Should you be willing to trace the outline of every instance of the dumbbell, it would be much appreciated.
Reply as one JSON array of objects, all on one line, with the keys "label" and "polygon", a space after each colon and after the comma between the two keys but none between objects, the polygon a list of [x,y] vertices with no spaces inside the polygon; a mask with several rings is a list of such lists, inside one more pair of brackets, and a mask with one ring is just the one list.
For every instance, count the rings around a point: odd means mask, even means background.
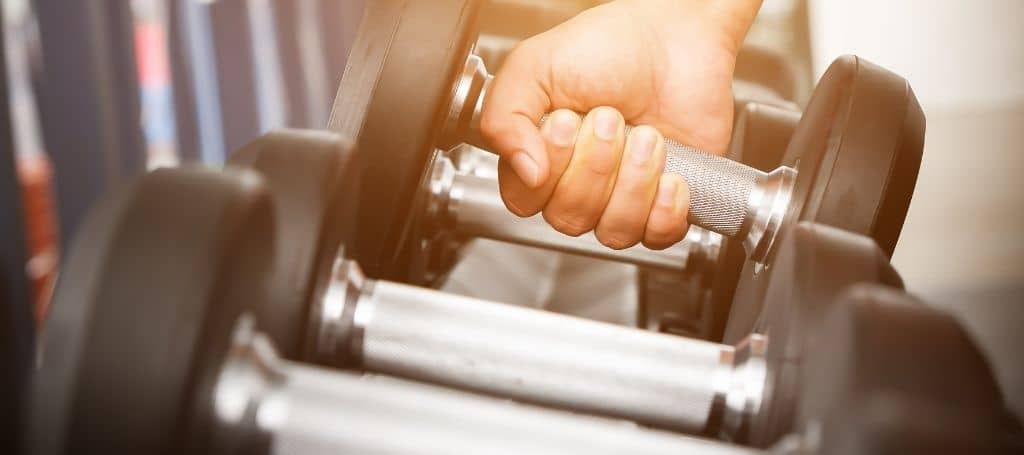
[{"label": "dumbbell", "polygon": [[[267,281],[270,294],[277,297],[262,326],[280,346],[285,357],[338,367],[356,366],[500,394],[529,401],[560,405],[579,410],[623,417],[671,429],[716,434],[725,416],[727,388],[708,380],[716,374],[727,379],[734,368],[736,379],[745,374],[746,363],[733,364],[736,348],[646,332],[561,316],[451,295],[385,281],[367,282],[355,262],[346,259],[341,237],[323,237],[327,231],[316,223],[343,224],[340,218],[355,217],[350,191],[346,209],[312,195],[333,181],[325,176],[354,174],[342,168],[358,167],[354,160],[367,156],[340,140],[293,131],[275,133],[255,141],[237,154],[232,164],[248,165],[262,174],[275,202],[278,223],[296,226],[277,240],[277,250],[297,252],[276,260],[277,275]],[[872,241],[858,238],[841,259],[821,253],[798,256],[800,266],[780,264],[776,267],[793,269],[784,279],[803,282],[797,274],[841,264],[848,273],[835,279],[841,284],[863,281],[900,283]],[[372,348],[389,345],[389,338],[416,340],[436,358],[409,347],[396,349],[411,356],[389,362],[387,353],[377,354]],[[502,340],[490,349],[460,352],[453,347],[479,327],[488,327],[484,339]],[[829,249],[815,232],[792,239],[793,249],[815,253]],[[528,370],[463,371],[458,366],[507,364]],[[811,284],[806,299],[794,298],[792,302],[830,299],[820,296],[841,286],[818,291]],[[324,267],[324,257],[306,245],[315,244],[318,250],[337,254],[333,268]],[[813,313],[814,305],[794,303],[800,316]],[[605,370],[608,363],[650,367]],[[546,364],[576,365],[576,370],[545,368]],[[757,400],[742,397],[744,390],[732,392],[732,401]],[[332,173],[311,172],[310,166],[321,168],[336,167]],[[633,393],[622,393],[623,384],[632,384]],[[679,377],[679,381],[665,383],[660,377]],[[418,360],[434,366],[401,363]],[[327,161],[332,154],[345,157]],[[760,360],[742,356],[743,362]],[[260,159],[247,158],[258,151]]]},{"label": "dumbbell", "polygon": [[[252,143],[236,156],[245,157],[258,150],[262,159],[235,160],[233,164],[253,163],[272,192],[279,223],[299,226],[278,238],[278,250],[307,252],[306,259],[297,253],[278,260],[275,270],[283,271],[266,284],[301,290],[290,294],[291,299],[277,298],[262,321],[285,357],[335,367],[358,368],[481,391],[527,401],[634,420],[652,426],[694,433],[716,434],[768,444],[779,432],[748,434],[754,423],[793,404],[793,400],[780,400],[767,407],[758,405],[764,384],[779,385],[792,397],[802,384],[766,374],[764,340],[760,334],[734,346],[684,339],[457,296],[392,282],[367,280],[338,237],[323,238],[325,231],[317,222],[338,225],[357,216],[351,183],[344,208],[313,196],[331,181],[306,167],[337,168],[326,175],[355,175],[344,168],[357,168],[357,160],[368,155],[329,135],[310,135],[295,131],[275,133]],[[854,283],[873,282],[898,287],[902,284],[880,247],[868,237],[806,222],[793,225],[782,239],[770,277],[777,292],[766,296],[772,317],[767,330],[776,346],[792,346],[784,358],[799,366],[804,351],[824,342],[812,332],[839,291]],[[314,254],[305,244],[319,245],[317,250],[336,253],[332,267],[327,267],[324,253]],[[302,157],[310,149],[313,156],[344,156],[325,163]],[[749,382],[749,387],[730,388],[731,383]],[[286,296],[287,292],[269,291],[274,296]],[[320,264],[312,268],[304,261]]]},{"label": "dumbbell", "polygon": [[[751,390],[728,390],[721,383],[745,378],[763,358],[737,354],[762,345],[748,343],[738,348],[656,334],[455,296],[389,282],[365,280],[353,262],[338,256],[331,278],[295,276],[296,282],[268,279],[270,285],[291,287],[316,282],[315,288],[296,295],[314,295],[311,301],[277,299],[264,325],[274,339],[290,340],[281,346],[284,357],[333,366],[362,368],[468,388],[571,409],[628,418],[651,425],[691,432],[718,433],[727,416],[739,413],[739,426],[720,431],[743,440],[743,423],[767,412],[742,402],[757,402],[757,396],[743,396]],[[772,334],[780,340],[789,336],[798,337],[817,321],[827,302],[846,284],[864,281],[900,284],[882,252],[871,240],[825,227],[800,224],[776,265],[779,287],[794,285],[794,295],[779,297],[784,317]],[[328,251],[344,251],[317,237],[324,230],[305,220],[320,220],[348,212],[322,202],[319,207],[294,187],[317,188],[324,185],[309,182],[317,175],[298,164],[305,149],[324,150],[331,148],[314,143],[327,137],[306,136],[293,132],[272,134],[273,140],[262,139],[245,148],[261,153],[265,179],[274,196],[281,224],[292,222],[310,230],[280,237],[277,244],[283,250],[301,250],[301,242],[316,243]],[[460,351],[460,343],[478,332],[483,349]],[[277,270],[312,270],[303,264],[278,262]],[[336,140],[335,152],[350,157],[362,156]],[[606,369],[617,364],[646,367]],[[754,377],[752,390],[766,379]],[[495,369],[479,371],[474,367],[490,365]],[[553,368],[558,364],[570,365],[570,369]],[[623,392],[621,384],[629,384],[630,392]],[[305,334],[297,344],[294,334]],[[287,142],[278,136],[293,135]],[[662,381],[673,376],[679,381]]]},{"label": "dumbbell", "polygon": [[[838,337],[832,351],[812,357],[802,374],[814,375],[841,362],[844,373],[827,375],[815,400],[843,397],[824,414],[814,414],[826,404],[814,402],[801,407],[803,433],[792,433],[770,452],[766,452],[662,432],[603,418],[581,416],[390,377],[326,370],[277,358],[270,335],[259,331],[260,324],[274,317],[267,276],[275,269],[275,204],[258,174],[238,171],[160,170],[140,178],[93,210],[72,246],[57,291],[26,414],[25,453],[111,452],[202,453],[270,452],[275,453],[457,453],[486,451],[496,453],[844,453],[842,432],[871,437],[878,428],[828,424],[847,415],[846,402],[862,394],[895,393],[945,409],[942,399],[954,393],[957,405],[971,403],[971,412],[989,421],[1002,402],[982,358],[953,319],[888,288],[857,288],[845,294],[848,304],[835,306],[822,329]],[[880,328],[910,337],[934,350],[893,349],[888,340],[870,343]],[[878,444],[920,440],[915,431],[881,433]],[[917,380],[953,371],[952,375],[921,387]],[[1001,428],[985,428],[987,434],[1002,435]]]},{"label": "dumbbell", "polygon": [[[658,285],[653,285],[643,278],[638,321],[655,330],[706,337],[713,331],[720,340],[722,329],[714,330],[711,318],[716,312],[723,321],[729,307],[718,309],[707,304],[710,294],[706,288],[714,278],[723,241],[720,235],[696,228],[689,231],[685,240],[660,253],[638,246],[621,251],[603,247],[590,232],[577,238],[564,236],[552,230],[540,216],[522,218],[512,215],[501,202],[496,177],[496,161],[474,147],[464,145],[454,148],[447,156],[436,159],[433,165],[430,202],[421,225],[430,226],[432,244],[452,244],[453,251],[444,257],[454,258],[458,242],[446,242],[441,233],[448,232],[463,238],[485,237],[576,253],[584,252],[592,256],[646,265],[642,276],[657,276]],[[770,169],[780,162],[800,116],[798,111],[751,102],[745,104],[737,114],[728,156],[759,169]],[[470,200],[469,210],[457,210],[461,200]],[[444,262],[434,265],[431,269],[447,270]],[[661,298],[655,297],[654,292],[671,293]]]},{"label": "dumbbell", "polygon": [[[337,96],[330,130],[355,139],[361,150],[367,151],[361,195],[361,217],[353,254],[372,276],[419,282],[424,272],[416,267],[432,254],[430,231],[419,226],[431,195],[434,151],[464,142],[482,145],[474,127],[488,76],[479,59],[471,55],[478,2],[471,0],[441,0],[424,2],[376,2],[368,7]],[[685,174],[691,186],[691,224],[728,237],[745,248],[745,254],[760,270],[771,261],[771,245],[783,225],[801,220],[816,221],[875,237],[888,252],[895,243],[909,202],[921,153],[923,117],[906,80],[861,59],[847,56],[837,61],[823,78],[786,151],[787,162],[776,171],[766,173],[681,146],[671,146],[668,170]],[[907,115],[897,126],[876,124],[875,120],[889,115],[876,109],[894,109]]]}]

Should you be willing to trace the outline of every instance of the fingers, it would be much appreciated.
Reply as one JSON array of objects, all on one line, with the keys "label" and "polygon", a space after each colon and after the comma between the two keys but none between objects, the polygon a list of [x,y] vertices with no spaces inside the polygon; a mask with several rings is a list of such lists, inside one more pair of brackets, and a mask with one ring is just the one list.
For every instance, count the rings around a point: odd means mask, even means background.
[{"label": "fingers", "polygon": [[689,208],[689,188],[686,181],[680,176],[675,174],[663,174],[660,178],[656,197],[647,220],[643,243],[648,248],[658,250],[667,248],[681,241],[685,236],[689,226],[687,220],[687,216]]},{"label": "fingers", "polygon": [[629,133],[623,158],[620,165],[614,190],[595,231],[596,236],[604,245],[616,249],[628,248],[645,239],[645,230],[658,189],[659,180],[664,168],[665,156],[664,140],[658,131],[648,125],[635,128]]},{"label": "fingers", "polygon": [[545,142],[550,168],[549,178],[540,187],[532,188],[519,177],[507,159],[502,159],[499,164],[498,175],[502,197],[507,208],[513,213],[522,217],[531,216],[541,211],[547,203],[571,159],[581,121],[579,115],[570,110],[562,109],[552,113],[541,127],[541,134]]},{"label": "fingers", "polygon": [[480,132],[490,146],[492,151],[500,156],[508,169],[512,170],[527,188],[535,189],[547,183],[550,178],[550,166],[545,142],[537,125],[540,119],[550,108],[550,98],[547,91],[550,62],[544,49],[527,40],[520,44],[509,56],[488,90],[480,120]]},{"label": "fingers", "polygon": [[622,116],[617,110],[607,107],[600,107],[591,111],[585,118],[579,131],[569,164],[559,180],[550,199],[543,211],[544,217],[550,225],[560,232],[573,236],[578,236],[593,229],[597,224],[611,196],[617,176],[625,138],[625,124]]}]

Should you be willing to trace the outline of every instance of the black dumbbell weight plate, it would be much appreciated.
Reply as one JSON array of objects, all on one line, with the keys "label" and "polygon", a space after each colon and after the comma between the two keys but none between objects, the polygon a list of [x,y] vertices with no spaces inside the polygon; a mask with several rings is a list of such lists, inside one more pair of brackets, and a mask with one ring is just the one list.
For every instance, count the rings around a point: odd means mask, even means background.
[{"label": "black dumbbell weight plate", "polygon": [[[869,236],[890,256],[898,239],[915,186],[923,148],[925,122],[922,111],[907,81],[897,75],[857,57],[845,56],[835,61],[822,78],[789,144],[783,163],[798,168],[798,175],[785,223],[812,221]],[[768,268],[761,270],[751,261],[746,261],[732,300],[716,299],[715,305],[732,306],[723,341],[733,343],[745,337],[755,326],[761,312],[766,283],[770,280],[772,258],[768,256]],[[729,289],[715,289],[723,296],[729,295]],[[784,226],[778,235],[783,236],[787,230]]]},{"label": "black dumbbell weight plate", "polygon": [[360,215],[353,254],[371,275],[383,278],[402,279],[406,272],[400,256],[405,231],[411,224],[410,217],[431,156],[455,86],[456,77],[462,69],[475,38],[475,28],[480,1],[475,0],[390,0],[369,2],[336,99],[329,128],[345,137],[356,138],[357,145],[364,155]]},{"label": "black dumbbell weight plate", "polygon": [[935,455],[973,455],[977,454],[1006,455],[1023,453],[1024,447],[1009,438],[1003,426],[1003,419],[986,413],[946,406],[941,402],[917,399],[887,391],[876,391],[861,397],[848,405],[832,407],[829,413],[815,425],[819,430],[814,431],[814,443],[818,449],[815,453],[834,455]]},{"label": "black dumbbell weight plate", "polygon": [[869,237],[810,222],[802,222],[793,226],[779,245],[765,300],[766,328],[764,332],[768,339],[768,392],[764,395],[761,410],[753,420],[751,442],[767,444],[762,427],[766,421],[784,427],[790,425],[793,417],[789,404],[796,400],[800,389],[798,369],[777,367],[784,360],[787,364],[800,365],[807,347],[829,342],[816,331],[840,294],[850,286],[860,283],[876,283],[901,288],[902,282],[889,263],[885,255]]},{"label": "black dumbbell weight plate", "polygon": [[[845,430],[862,429],[866,434],[853,434],[860,442],[847,438],[849,444],[865,444],[864,449],[881,444],[877,449],[895,444],[892,448],[932,447],[942,454],[961,446],[957,453],[1000,453],[982,449],[997,449],[1001,439],[1018,429],[1007,415],[998,385],[985,358],[960,324],[950,315],[920,302],[900,290],[876,285],[857,285],[847,290],[831,308],[819,330],[821,334],[801,370],[803,386],[797,404],[796,429],[806,429],[840,410],[856,409],[871,396],[881,400],[861,410],[868,412],[861,418],[883,419],[887,425],[854,426]],[[885,428],[909,430],[909,434],[889,433]],[[782,360],[787,355],[779,350],[774,360]],[[905,403],[914,403],[918,411],[906,407]],[[866,450],[861,453],[876,453],[880,450]],[[843,428],[837,428],[837,436],[842,435]],[[922,453],[918,449],[903,453]],[[786,428],[774,428],[777,434]],[[975,452],[964,451],[972,446]],[[939,442],[950,445],[941,448]]]},{"label": "black dumbbell weight plate", "polygon": [[[737,113],[728,157],[764,172],[769,172],[782,165],[784,156],[793,133],[800,119],[799,111],[752,102],[741,104]],[[713,274],[710,285],[712,302],[709,338],[716,341],[722,339],[730,309],[732,298],[746,259],[746,253],[742,244],[729,238],[724,238],[719,254],[711,268]]]},{"label": "black dumbbell weight plate", "polygon": [[296,359],[302,346],[301,337],[308,315],[309,301],[324,290],[332,263],[340,253],[339,248],[350,241],[358,202],[358,176],[357,157],[351,144],[334,134],[316,131],[282,130],[265,135],[233,154],[229,164],[255,170],[262,176],[273,200],[277,235],[275,244],[274,271],[269,279],[270,303],[259,316],[262,331],[270,336],[284,357]]},{"label": "black dumbbell weight plate", "polygon": [[231,333],[229,324],[215,324],[206,317],[210,307],[230,314],[261,305],[266,295],[263,285],[270,270],[273,251],[273,222],[269,198],[256,173],[221,173],[187,170],[160,170],[139,178],[94,211],[74,243],[56,289],[50,319],[43,341],[42,362],[34,377],[27,453],[186,453],[191,440],[182,436],[183,415],[189,411],[189,391],[200,390],[210,379],[192,377],[187,373],[196,365],[214,361],[210,356],[223,354],[227,347],[204,338],[204,333]]},{"label": "black dumbbell weight plate", "polygon": [[990,366],[967,332],[951,315],[921,302],[899,290],[875,285],[859,285],[847,290],[827,314],[819,331],[818,343],[807,354],[807,368],[803,372],[807,386],[802,392],[799,411],[803,421],[824,414],[828,407],[853,402],[875,390],[883,390],[961,410],[1001,415],[1003,410],[1003,400]]}]

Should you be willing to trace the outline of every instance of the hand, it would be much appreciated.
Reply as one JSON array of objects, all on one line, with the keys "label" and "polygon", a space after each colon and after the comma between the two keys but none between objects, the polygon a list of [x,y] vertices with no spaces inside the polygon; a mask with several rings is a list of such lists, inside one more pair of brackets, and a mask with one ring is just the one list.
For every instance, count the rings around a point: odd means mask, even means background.
[{"label": "hand", "polygon": [[[643,242],[648,248],[663,249],[683,239],[688,228],[689,189],[682,177],[663,173],[665,155],[663,134],[679,142],[713,153],[723,154],[730,140],[733,112],[731,85],[737,51],[760,5],[760,0],[620,0],[590,9],[547,32],[524,41],[509,55],[489,90],[481,119],[481,133],[500,157],[499,176],[502,198],[510,211],[524,217],[543,211],[544,218],[558,231],[575,237],[592,230],[603,244],[618,250]],[[626,123],[637,125],[627,138],[623,131]],[[549,112],[551,117],[538,129],[541,117]]]}]

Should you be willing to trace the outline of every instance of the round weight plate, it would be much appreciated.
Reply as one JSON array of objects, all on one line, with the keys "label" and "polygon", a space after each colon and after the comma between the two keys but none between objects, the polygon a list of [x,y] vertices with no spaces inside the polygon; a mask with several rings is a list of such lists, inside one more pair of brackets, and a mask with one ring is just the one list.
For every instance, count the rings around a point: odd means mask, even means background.
[{"label": "round weight plate", "polygon": [[402,279],[407,267],[401,256],[406,231],[412,224],[421,183],[430,167],[429,161],[453,94],[456,77],[462,70],[475,37],[475,27],[480,0],[390,0],[369,2],[348,62],[333,109],[329,129],[345,137],[356,138],[357,146],[364,153],[359,223],[353,253],[369,275],[381,278]]},{"label": "round weight plate", "polygon": [[277,234],[275,245],[274,270],[269,280],[271,306],[265,308],[266,313],[257,315],[261,323],[261,331],[269,335],[284,357],[296,359],[302,346],[302,338],[311,299],[326,286],[331,266],[341,247],[349,243],[356,213],[359,178],[354,148],[339,136],[319,131],[282,130],[265,135],[233,154],[229,164],[255,170],[261,174],[273,200]]},{"label": "round weight plate", "polygon": [[768,379],[760,411],[752,422],[750,440],[756,444],[762,445],[773,442],[779,428],[788,429],[793,419],[793,407],[798,397],[798,369],[791,365],[800,365],[808,348],[828,341],[816,331],[821,325],[826,312],[833,306],[839,294],[852,285],[860,283],[879,283],[899,288],[903,284],[884,254],[870,238],[823,225],[805,222],[794,225],[779,247],[765,298],[766,328],[764,332],[768,338]]},{"label": "round weight plate", "polygon": [[[790,224],[803,220],[816,222],[872,237],[890,257],[903,224],[915,185],[923,149],[924,115],[906,79],[852,55],[836,59],[822,78],[790,141],[783,163],[797,168],[799,173],[785,223]],[[767,269],[759,272],[751,261],[746,261],[733,297],[724,342],[735,343],[754,330],[761,311],[765,287],[773,270],[771,253]],[[783,225],[777,241],[789,230]]]},{"label": "round weight plate", "polygon": [[737,112],[728,155],[732,159],[765,172],[770,172],[781,164],[791,138],[801,117],[801,113],[798,111],[752,102],[746,104]]},{"label": "round weight plate", "polygon": [[984,413],[975,413],[931,400],[917,400],[894,392],[880,391],[863,396],[847,405],[832,407],[827,416],[820,420],[815,439],[817,450],[811,453],[834,455],[907,455],[958,454],[965,455],[982,454],[1001,455],[1020,454],[1024,448],[1007,435],[1000,418]]},{"label": "round weight plate", "polygon": [[[782,164],[784,155],[794,131],[800,119],[800,113],[793,110],[752,102],[743,104],[737,114],[729,151],[730,158],[766,172],[773,170]],[[725,331],[735,290],[746,261],[746,253],[741,243],[725,238],[716,262],[712,265],[713,277],[709,285],[711,297],[711,311],[709,339],[716,341],[721,340]]]},{"label": "round weight plate", "polygon": [[876,285],[858,285],[846,291],[829,311],[820,327],[815,329],[821,333],[812,349],[808,349],[802,370],[797,421],[807,422],[827,414],[830,409],[847,407],[874,392],[895,393],[901,397],[939,404],[945,408],[978,415],[1004,416],[1004,406],[998,385],[985,358],[959,323],[950,315],[920,302],[901,291]]},{"label": "round weight plate", "polygon": [[33,380],[27,453],[94,453],[187,452],[181,426],[190,410],[190,391],[199,390],[202,380],[189,373],[197,366],[227,349],[203,336],[207,333],[230,333],[230,329],[209,326],[207,308],[236,312],[263,304],[266,294],[263,288],[273,252],[273,228],[270,201],[257,175],[250,173],[223,174],[203,171],[161,170],[143,176],[101,204],[88,219],[72,248],[60,277],[43,341],[42,363]]}]

